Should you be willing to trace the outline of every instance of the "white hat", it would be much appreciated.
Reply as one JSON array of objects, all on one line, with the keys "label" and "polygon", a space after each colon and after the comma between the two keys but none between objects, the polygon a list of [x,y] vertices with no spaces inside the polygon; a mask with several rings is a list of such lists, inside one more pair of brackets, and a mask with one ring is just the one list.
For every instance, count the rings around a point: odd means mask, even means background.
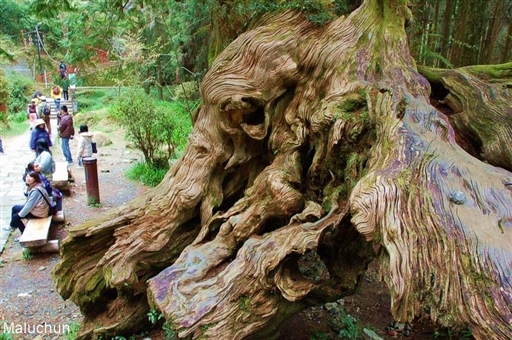
[{"label": "white hat", "polygon": [[43,95],[39,97],[41,101],[46,101],[46,97]]},{"label": "white hat", "polygon": [[46,124],[44,120],[42,119],[37,119],[34,124],[34,126],[37,126],[42,124]]}]

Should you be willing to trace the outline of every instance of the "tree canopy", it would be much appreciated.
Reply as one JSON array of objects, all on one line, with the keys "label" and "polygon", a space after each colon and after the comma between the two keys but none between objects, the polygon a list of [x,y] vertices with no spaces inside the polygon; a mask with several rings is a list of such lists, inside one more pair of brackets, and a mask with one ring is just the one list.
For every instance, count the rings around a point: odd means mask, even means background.
[{"label": "tree canopy", "polygon": [[[217,0],[170,1],[166,2],[152,0],[114,1],[78,1],[60,0],[50,1],[42,0],[26,1],[21,5],[12,0],[6,0],[2,3],[0,32],[21,46],[20,32],[32,32],[39,21],[47,55],[43,55],[43,62],[49,70],[56,61],[62,60],[93,72],[92,65],[98,65],[97,51],[104,51],[112,63],[98,72],[118,73],[117,82],[144,82],[147,87],[161,87],[176,81],[201,79],[217,55],[239,35],[252,27],[266,14],[289,10],[295,10],[305,13],[307,20],[318,25],[324,25],[340,15],[346,15],[359,6],[361,0],[334,0],[330,1],[310,0],[277,1],[261,0],[252,1],[242,0],[221,1]],[[512,0],[445,0],[441,1],[413,0],[409,3],[413,14],[407,28],[412,54],[419,64],[428,66],[457,67],[475,64],[490,64],[503,63],[510,60],[512,21]],[[22,18],[18,21],[7,20],[12,16]],[[35,57],[35,48],[26,50]]]}]

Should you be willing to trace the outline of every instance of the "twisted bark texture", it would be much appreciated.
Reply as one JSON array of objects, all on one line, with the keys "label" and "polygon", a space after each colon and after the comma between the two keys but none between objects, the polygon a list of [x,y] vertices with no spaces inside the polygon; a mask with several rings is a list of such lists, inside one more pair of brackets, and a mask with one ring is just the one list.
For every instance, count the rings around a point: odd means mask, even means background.
[{"label": "twisted bark texture", "polygon": [[194,128],[187,150],[158,187],[124,207],[73,228],[61,248],[62,260],[53,272],[60,294],[78,304],[85,316],[81,339],[133,332],[142,328],[150,307],[160,310],[180,337],[220,339],[271,338],[285,318],[308,305],[332,300],[354,292],[369,262],[376,256],[380,257],[382,277],[391,290],[393,316],[404,323],[425,316],[445,327],[469,328],[477,339],[511,339],[512,174],[510,89],[506,86],[512,65],[490,66],[481,70],[468,68],[450,71],[423,69],[421,75],[409,53],[404,27],[411,14],[403,1],[367,1],[349,16],[340,18],[321,28],[290,12],[277,15],[236,39],[217,59],[202,82],[201,91],[204,102],[196,114]]}]

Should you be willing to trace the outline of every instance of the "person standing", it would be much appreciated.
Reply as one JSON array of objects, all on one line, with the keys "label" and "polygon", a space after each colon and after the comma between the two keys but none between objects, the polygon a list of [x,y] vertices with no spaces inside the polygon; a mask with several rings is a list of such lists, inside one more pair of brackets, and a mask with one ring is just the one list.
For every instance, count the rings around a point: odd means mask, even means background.
[{"label": "person standing", "polygon": [[43,95],[41,91],[39,90],[37,90],[37,92],[36,90],[32,96],[32,99],[35,99],[36,107],[39,103],[39,99],[41,95],[42,96]]},{"label": "person standing", "polygon": [[0,140],[0,153],[4,153],[3,144],[1,137]]},{"label": "person standing", "polygon": [[60,108],[61,93],[61,89],[60,86],[56,85],[54,85],[52,89],[52,91],[51,96],[54,101],[55,105],[55,108],[56,112],[59,112]]},{"label": "person standing", "polygon": [[51,147],[52,143],[48,132],[47,132],[45,127],[46,123],[41,119],[37,119],[35,122],[35,126],[31,133],[31,138],[30,143],[29,145],[31,150],[36,151],[36,142],[41,139],[44,139],[49,147]]},{"label": "person standing", "polygon": [[63,78],[61,83],[62,87],[62,91],[63,99],[67,101],[68,99],[69,101],[69,85],[70,85],[68,77],[64,77],[66,78]]},{"label": "person standing", "polygon": [[73,164],[72,157],[69,146],[69,140],[72,139],[75,133],[72,116],[68,113],[68,109],[66,105],[62,105],[60,109],[61,115],[60,121],[58,127],[59,135],[62,140],[62,151],[67,162],[69,166]]},{"label": "person standing", "polygon": [[82,168],[83,164],[82,159],[85,157],[91,157],[93,153],[92,144],[92,140],[93,134],[88,131],[88,127],[86,124],[82,124],[79,129],[78,142],[78,147],[76,156],[78,161],[78,166]]},{"label": "person standing", "polygon": [[33,98],[27,109],[27,114],[30,124],[30,130],[31,130],[36,126],[35,124],[36,120],[40,117],[38,117],[37,104],[36,106],[37,99]]},{"label": "person standing", "polygon": [[61,77],[61,79],[64,79],[67,75],[67,68],[66,64],[62,61],[61,60],[59,67],[59,73]]},{"label": "person standing", "polygon": [[39,107],[39,117],[45,122],[47,130],[50,135],[52,134],[51,127],[50,119],[51,111],[50,105],[47,103],[46,96],[42,95],[44,96],[40,96],[41,103]]}]

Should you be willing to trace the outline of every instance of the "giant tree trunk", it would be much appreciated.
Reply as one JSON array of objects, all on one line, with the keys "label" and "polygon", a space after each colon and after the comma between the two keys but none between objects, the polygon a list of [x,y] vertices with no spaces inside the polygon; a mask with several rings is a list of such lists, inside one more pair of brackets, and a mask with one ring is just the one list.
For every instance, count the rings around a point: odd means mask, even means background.
[{"label": "giant tree trunk", "polygon": [[512,65],[444,71],[425,68],[421,76],[409,54],[404,25],[410,14],[403,1],[367,1],[353,13],[320,29],[294,13],[285,13],[240,36],[219,56],[200,86],[204,103],[198,111],[188,148],[158,187],[126,206],[72,228],[61,249],[62,259],[54,273],[60,295],[77,303],[85,316],[81,338],[133,332],[141,328],[150,308],[159,309],[181,337],[221,339],[261,338],[274,336],[282,320],[308,305],[330,301],[353,292],[373,256],[380,257],[382,277],[391,289],[393,317],[403,322],[426,316],[444,327],[469,328],[477,339],[511,339],[512,172],[510,92],[505,82],[488,82],[493,78],[509,79]]}]

